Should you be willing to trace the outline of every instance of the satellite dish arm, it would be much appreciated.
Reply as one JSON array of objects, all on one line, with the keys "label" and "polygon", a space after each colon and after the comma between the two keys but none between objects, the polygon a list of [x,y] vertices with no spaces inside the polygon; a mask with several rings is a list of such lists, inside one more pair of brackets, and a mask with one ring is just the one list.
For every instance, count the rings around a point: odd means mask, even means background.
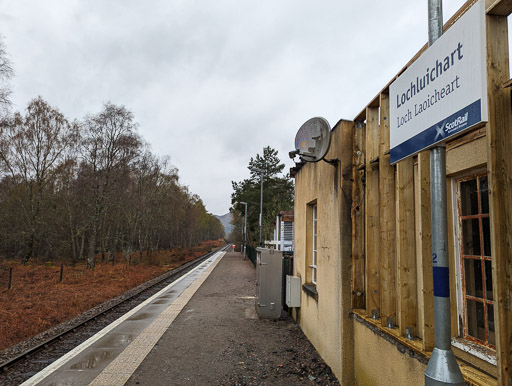
[{"label": "satellite dish arm", "polygon": [[329,160],[325,158],[322,158],[322,160],[331,165],[336,166],[337,166],[337,165],[339,161],[340,160],[336,158],[334,159]]}]

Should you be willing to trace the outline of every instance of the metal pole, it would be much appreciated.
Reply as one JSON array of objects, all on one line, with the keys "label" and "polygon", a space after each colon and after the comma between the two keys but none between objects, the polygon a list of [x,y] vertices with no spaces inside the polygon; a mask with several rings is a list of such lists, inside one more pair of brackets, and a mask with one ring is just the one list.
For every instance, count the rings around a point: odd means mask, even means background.
[{"label": "metal pole", "polygon": [[259,236],[259,244],[261,248],[262,246],[262,215],[263,195],[263,171],[261,171],[260,177],[261,185],[260,204],[260,208],[259,225],[260,229]]},{"label": "metal pole", "polygon": [[243,237],[243,258],[245,261],[246,257],[246,234],[247,216],[247,203],[245,202],[239,202],[245,206],[244,222]]},{"label": "metal pole", "polygon": [[[464,380],[451,348],[451,329],[449,271],[449,263],[447,245],[447,225],[446,162],[446,148],[444,143],[430,149],[431,217],[432,240],[433,281],[434,287],[434,313],[435,345],[425,373],[425,385],[464,385]],[[443,18],[442,13],[442,0],[428,0],[429,34],[429,47],[442,35]]]}]

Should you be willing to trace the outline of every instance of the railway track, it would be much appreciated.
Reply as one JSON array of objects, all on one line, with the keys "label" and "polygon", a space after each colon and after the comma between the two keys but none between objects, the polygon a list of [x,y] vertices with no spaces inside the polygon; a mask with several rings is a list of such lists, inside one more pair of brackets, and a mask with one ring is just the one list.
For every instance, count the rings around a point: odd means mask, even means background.
[{"label": "railway track", "polygon": [[[37,341],[29,339],[21,344],[22,348],[20,352],[10,356],[0,364],[0,385],[15,385],[23,382],[80,344],[166,286],[193,269],[202,262],[207,259],[220,250],[215,250],[177,268],[167,272],[131,290],[124,294],[102,304],[61,325],[53,332],[48,332],[44,338]],[[230,244],[220,249],[226,252]]]}]

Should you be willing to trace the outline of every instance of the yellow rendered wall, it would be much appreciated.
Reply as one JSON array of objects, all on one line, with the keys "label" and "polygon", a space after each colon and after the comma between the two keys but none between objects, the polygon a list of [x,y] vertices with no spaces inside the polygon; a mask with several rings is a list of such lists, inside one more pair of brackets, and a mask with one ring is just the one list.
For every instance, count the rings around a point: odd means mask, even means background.
[{"label": "yellow rendered wall", "polygon": [[[341,378],[341,352],[342,348],[341,335],[341,292],[339,214],[339,166],[335,167],[323,161],[315,163],[307,163],[298,171],[295,177],[295,216],[294,220],[295,232],[294,274],[301,277],[303,285],[306,279],[307,228],[306,209],[308,204],[315,200],[317,205],[318,248],[317,257],[317,281],[318,301],[301,291],[301,306],[298,312],[298,319],[301,328],[323,358],[340,380]],[[332,137],[330,150],[326,158],[330,159],[337,158],[337,152],[340,148],[341,133],[335,129]],[[346,348],[350,349],[348,342]]]},{"label": "yellow rendered wall", "polygon": [[354,325],[354,336],[355,340],[354,349],[354,355],[355,385],[359,386],[398,385],[423,385],[426,366],[404,353],[400,353],[395,345],[384,339],[362,324],[357,321],[353,321]]}]

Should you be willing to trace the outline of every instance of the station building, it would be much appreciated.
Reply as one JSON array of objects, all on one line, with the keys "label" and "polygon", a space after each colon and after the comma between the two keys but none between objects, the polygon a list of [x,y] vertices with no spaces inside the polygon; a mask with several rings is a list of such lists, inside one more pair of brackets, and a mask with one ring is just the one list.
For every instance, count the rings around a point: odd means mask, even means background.
[{"label": "station building", "polygon": [[[372,385],[423,384],[427,363],[434,346],[434,321],[430,203],[430,158],[429,149],[395,163],[390,163],[390,84],[426,51],[426,45],[353,120],[341,120],[332,128],[330,149],[325,158],[336,162],[298,163],[290,172],[295,179],[294,236],[294,275],[301,278],[301,308],[293,308],[292,315],[343,385]],[[485,2],[488,121],[448,140],[446,144],[447,209],[452,348],[467,383],[479,385],[494,384],[512,385],[512,119],[507,22],[507,17],[512,11],[512,1],[498,0]],[[443,27],[447,31],[477,1],[470,0]]]},{"label": "station building", "polygon": [[273,234],[273,240],[269,241],[265,241],[265,246],[268,248],[275,249],[279,251],[288,252],[293,252],[293,234],[294,230],[293,223],[293,211],[280,211],[276,216],[274,229]]}]

